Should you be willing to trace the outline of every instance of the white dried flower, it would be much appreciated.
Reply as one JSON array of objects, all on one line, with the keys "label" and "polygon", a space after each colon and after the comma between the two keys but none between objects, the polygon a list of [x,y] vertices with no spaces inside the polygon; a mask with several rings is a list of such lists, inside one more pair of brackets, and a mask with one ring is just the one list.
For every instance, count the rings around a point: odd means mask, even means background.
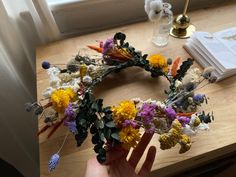
[{"label": "white dried flower", "polygon": [[43,95],[45,98],[50,98],[53,91],[55,91],[55,89],[51,87],[48,87],[48,88],[44,90]]},{"label": "white dried flower", "polygon": [[136,104],[140,103],[141,101],[141,99],[139,98],[132,98],[131,101],[132,101]]},{"label": "white dried flower", "polygon": [[94,71],[96,68],[96,66],[91,64],[87,66],[89,67],[87,68],[89,72],[92,71]]},{"label": "white dried flower", "polygon": [[205,68],[202,74],[203,77],[207,79],[211,76],[212,72],[216,69],[213,67],[208,67],[206,68]]},{"label": "white dried flower", "polygon": [[91,84],[92,82],[92,78],[89,76],[87,75],[83,77],[83,82],[87,84]]},{"label": "white dried flower", "polygon": [[208,124],[204,123],[200,123],[200,125],[196,128],[199,130],[209,130],[210,129]]},{"label": "white dried flower", "polygon": [[68,82],[72,80],[72,78],[71,74],[67,73],[63,73],[59,75],[59,79],[60,78],[62,82]]},{"label": "white dried flower", "polygon": [[196,114],[192,114],[191,117],[189,124],[189,125],[193,126],[195,121],[198,116]]},{"label": "white dried flower", "polygon": [[195,131],[190,128],[192,127],[187,124],[185,124],[185,127],[183,129],[183,133],[189,136],[192,136],[196,134],[196,131]]},{"label": "white dried flower", "polygon": [[145,0],[145,5],[144,7],[146,12],[148,16],[151,21],[156,21],[160,18],[162,11],[163,7],[163,3],[162,0]]},{"label": "white dried flower", "polygon": [[177,80],[175,82],[175,87],[178,88],[182,87],[182,85],[183,85],[181,81]]},{"label": "white dried flower", "polygon": [[49,83],[50,81],[50,86],[54,88],[58,88],[60,85],[61,80],[57,77],[55,76],[51,77],[50,76],[50,80]]}]

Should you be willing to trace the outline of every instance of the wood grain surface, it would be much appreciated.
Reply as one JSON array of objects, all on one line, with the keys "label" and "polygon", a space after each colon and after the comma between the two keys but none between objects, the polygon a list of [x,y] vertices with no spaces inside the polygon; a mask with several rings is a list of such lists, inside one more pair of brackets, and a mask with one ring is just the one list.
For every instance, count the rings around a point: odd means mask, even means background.
[{"label": "wood grain surface", "polygon": [[[191,139],[194,141],[191,150],[184,154],[178,154],[179,147],[178,145],[170,150],[163,151],[159,149],[158,135],[155,135],[150,144],[157,147],[157,155],[152,170],[152,176],[167,176],[192,167],[204,162],[214,159],[229,152],[236,151],[236,75],[220,82],[202,89],[198,92],[205,93],[210,98],[209,103],[203,108],[208,111],[214,110],[215,120],[210,126],[210,130],[205,132],[201,132]],[[59,64],[65,63],[78,53],[90,55],[99,55],[85,47],[89,44],[96,44],[96,40],[104,40],[120,31],[126,33],[128,42],[137,49],[143,51],[143,53],[152,54],[161,53],[167,57],[174,58],[179,56],[183,59],[190,57],[182,46],[187,41],[180,39],[170,38],[168,46],[161,48],[157,48],[151,43],[152,31],[153,27],[149,21],[130,25],[112,29],[78,37],[67,39],[42,46],[37,48],[37,88],[38,100],[42,99],[42,92],[48,85],[48,77],[45,70],[41,69],[41,62],[47,60],[52,63]],[[129,68],[127,70],[111,75],[104,80],[102,84],[98,85],[95,90],[95,95],[100,98],[103,98],[105,105],[116,105],[119,101],[131,98],[138,97],[145,99],[150,98],[160,100],[166,99],[163,92],[168,86],[167,81],[163,78],[152,79],[148,73],[138,68]],[[73,135],[70,135],[68,140],[61,152],[61,160],[55,172],[49,173],[47,167],[48,161],[51,155],[57,151],[66,134],[66,129],[62,126],[50,139],[46,139],[46,133],[39,136],[40,150],[40,161],[41,177],[80,177],[84,176],[87,160],[96,154],[93,151],[90,136],[81,147],[77,148]],[[189,13],[192,21],[199,31],[215,32],[230,27],[236,26],[236,2],[232,2],[223,6],[204,9]],[[42,120],[39,120],[39,128],[43,126]],[[199,67],[197,63],[194,66]]]}]

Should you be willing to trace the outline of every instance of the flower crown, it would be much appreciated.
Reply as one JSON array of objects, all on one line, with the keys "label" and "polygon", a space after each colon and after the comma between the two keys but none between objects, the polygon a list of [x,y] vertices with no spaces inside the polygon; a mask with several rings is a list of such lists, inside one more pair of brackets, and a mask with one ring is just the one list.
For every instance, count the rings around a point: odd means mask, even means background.
[{"label": "flower crown", "polygon": [[[212,75],[213,68],[206,68],[202,74],[198,68],[190,69],[194,61],[190,58],[183,62],[180,67],[180,57],[176,58],[173,62],[160,54],[153,55],[149,57],[136,50],[125,41],[126,36],[122,33],[116,33],[114,37],[106,40],[105,43],[101,42],[98,47],[94,46],[87,46],[103,55],[98,59],[93,59],[87,56],[78,55],[73,59],[62,69],[45,61],[42,63],[42,67],[47,70],[50,80],[50,86],[43,92],[45,99],[49,101],[45,106],[40,103],[27,103],[26,108],[27,112],[33,110],[36,115],[43,117],[46,124],[37,134],[41,134],[50,128],[48,138],[53,134],[60,125],[64,124],[75,137],[78,147],[86,140],[89,130],[92,135],[92,142],[94,145],[94,150],[97,154],[97,160],[102,164],[106,159],[106,151],[120,144],[125,149],[135,148],[140,139],[140,128],[144,129],[147,133],[159,133],[160,148],[164,150],[172,148],[178,143],[180,147],[179,153],[183,153],[189,150],[191,146],[190,136],[195,134],[200,129],[208,129],[207,124],[214,120],[213,113],[206,113],[197,109],[202,103],[207,102],[207,97],[203,94],[195,94],[194,92],[208,84],[215,82],[217,78]],[[170,85],[165,92],[167,97],[164,101],[148,99],[144,101],[138,98],[122,101],[116,106],[103,106],[103,100],[93,95],[93,88],[103,80],[109,74],[118,72],[123,69],[135,66],[142,68],[151,74],[152,77],[164,76],[168,80]],[[56,166],[60,158],[59,153],[62,148],[50,158],[49,165],[49,171],[53,170]],[[67,135],[63,142],[63,146],[66,140]]]}]

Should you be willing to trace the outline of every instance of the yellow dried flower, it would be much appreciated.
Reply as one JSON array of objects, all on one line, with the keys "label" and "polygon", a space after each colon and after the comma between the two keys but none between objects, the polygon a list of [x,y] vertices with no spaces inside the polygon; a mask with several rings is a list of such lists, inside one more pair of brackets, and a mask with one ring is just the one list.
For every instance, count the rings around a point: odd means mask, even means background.
[{"label": "yellow dried flower", "polygon": [[193,126],[197,127],[197,125],[198,127],[201,122],[200,118],[198,117],[196,117],[194,121]]},{"label": "yellow dried flower", "polygon": [[176,129],[179,133],[180,132],[182,128],[182,126],[180,122],[179,123],[178,119],[175,119],[172,123],[172,128]]},{"label": "yellow dried flower", "polygon": [[122,124],[125,120],[129,120],[134,119],[137,113],[137,110],[135,106],[134,102],[130,101],[123,101],[121,102],[120,102],[119,106],[115,107],[112,108],[113,116],[113,118],[115,122],[118,126],[122,125]]},{"label": "yellow dried flower", "polygon": [[86,64],[82,64],[80,67],[80,75],[81,81],[86,74],[87,72],[87,65]]},{"label": "yellow dried flower", "polygon": [[129,126],[122,128],[122,129],[119,133],[120,142],[124,143],[122,144],[124,148],[128,150],[132,147],[134,148],[140,140],[141,138],[140,139],[141,134],[139,133],[139,129],[136,129],[131,126]]},{"label": "yellow dried flower", "polygon": [[154,67],[159,68],[163,70],[163,72],[168,72],[169,69],[168,66],[166,58],[160,54],[154,54],[156,55],[151,55],[148,59],[149,62],[152,67]]},{"label": "yellow dried flower", "polygon": [[51,101],[55,110],[60,113],[63,113],[65,109],[71,101],[75,101],[74,100],[76,96],[76,95],[71,88],[66,88],[68,89],[59,89],[53,92],[51,96]]},{"label": "yellow dried flower", "polygon": [[185,134],[184,133],[181,137],[180,142],[181,148],[179,152],[180,153],[184,153],[190,149],[191,147],[191,142],[190,137]]},{"label": "yellow dried flower", "polygon": [[173,128],[169,130],[170,135],[174,138],[176,139],[180,139],[181,135],[181,132],[174,128]]}]

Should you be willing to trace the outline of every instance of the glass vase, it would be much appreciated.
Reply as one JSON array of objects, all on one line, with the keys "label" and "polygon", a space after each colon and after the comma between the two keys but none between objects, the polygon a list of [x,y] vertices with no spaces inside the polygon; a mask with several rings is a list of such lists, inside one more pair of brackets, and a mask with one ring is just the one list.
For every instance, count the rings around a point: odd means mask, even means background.
[{"label": "glass vase", "polygon": [[173,14],[171,10],[171,5],[168,3],[163,3],[163,8],[161,12],[160,18],[153,23],[154,27],[153,28],[153,33],[152,42],[157,46],[162,47],[167,45],[168,44],[169,34],[170,30],[172,26],[173,16]]}]

